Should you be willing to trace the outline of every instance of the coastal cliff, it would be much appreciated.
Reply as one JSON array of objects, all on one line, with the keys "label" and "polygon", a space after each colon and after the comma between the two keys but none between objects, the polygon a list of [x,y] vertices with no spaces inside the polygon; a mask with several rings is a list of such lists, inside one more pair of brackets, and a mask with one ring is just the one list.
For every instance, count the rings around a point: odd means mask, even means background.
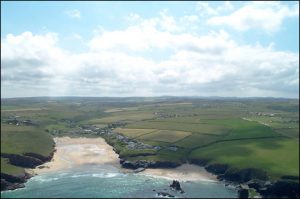
[{"label": "coastal cliff", "polygon": [[[38,154],[32,153],[25,153],[21,155],[13,154],[1,153],[1,158],[6,158],[9,162],[11,164],[15,166],[17,166],[25,168],[35,168],[35,167],[45,163],[46,162],[51,160],[53,156],[55,151],[53,151],[50,155],[46,157]],[[30,178],[32,177],[32,175],[26,172],[17,175],[9,174],[8,174],[1,172],[1,191],[9,190],[13,190],[15,189],[24,187],[24,183]]]},{"label": "coastal cliff", "polygon": [[[208,160],[190,159],[181,162],[163,161],[152,161],[140,159],[133,160],[129,160],[130,156],[126,157],[122,156],[120,158],[120,163],[123,168],[131,169],[136,170],[143,168],[175,168],[187,162],[201,166],[205,168],[205,170],[217,176],[220,181],[225,181],[227,185],[227,183],[235,185],[239,190],[239,197],[242,198],[248,197],[251,189],[253,189],[264,198],[284,197],[285,198],[299,198],[299,177],[293,176],[287,179],[283,177],[277,180],[271,180],[265,171],[259,169],[253,168],[237,169],[225,164],[210,164]],[[113,142],[106,141],[107,143],[113,146],[116,153],[120,154],[120,150],[115,147]]]},{"label": "coastal cliff", "polygon": [[214,174],[218,176],[217,178],[221,181],[225,181],[232,184],[237,185],[240,190],[240,196],[242,199],[246,191],[248,196],[249,189],[254,189],[258,193],[264,198],[299,198],[299,177],[295,176],[284,176],[277,180],[271,180],[268,176],[266,172],[258,169],[253,168],[239,169],[233,168],[228,165],[224,164],[209,164],[207,160],[191,159],[191,163],[201,166],[204,166],[207,171]]}]

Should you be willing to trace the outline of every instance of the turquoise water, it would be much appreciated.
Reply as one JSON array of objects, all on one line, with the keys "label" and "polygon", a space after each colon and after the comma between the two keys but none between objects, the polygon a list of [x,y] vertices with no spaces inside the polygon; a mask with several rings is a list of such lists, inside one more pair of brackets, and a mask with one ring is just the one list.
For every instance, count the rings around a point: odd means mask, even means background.
[{"label": "turquoise water", "polygon": [[202,182],[181,182],[181,186],[186,193],[182,194],[172,191],[169,187],[171,180],[149,176],[146,176],[142,174],[123,173],[114,167],[109,165],[97,166],[89,165],[66,170],[62,170],[58,172],[39,175],[32,178],[26,183],[26,187],[18,190],[1,192],[1,198],[5,197],[10,198],[18,198],[60,197],[80,197],[97,198],[101,197],[108,198],[124,197],[128,198],[133,197],[158,197],[156,192],[166,192],[180,198],[193,197],[211,197],[215,198],[218,197],[227,198],[237,197],[237,191],[233,188],[226,187],[221,183],[200,181]]}]

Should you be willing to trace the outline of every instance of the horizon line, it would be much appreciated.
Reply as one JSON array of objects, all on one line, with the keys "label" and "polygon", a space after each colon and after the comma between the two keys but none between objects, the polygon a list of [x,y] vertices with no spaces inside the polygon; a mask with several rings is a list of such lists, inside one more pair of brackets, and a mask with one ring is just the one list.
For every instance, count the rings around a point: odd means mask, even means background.
[{"label": "horizon line", "polygon": [[72,97],[77,98],[159,98],[166,97],[173,98],[171,97],[184,98],[264,98],[283,99],[298,99],[299,101],[299,97],[294,97],[296,98],[290,97],[282,97],[264,96],[265,97],[259,96],[251,96],[247,97],[233,96],[207,96],[191,95],[187,96],[181,95],[182,96],[174,95],[169,95],[151,96],[81,96],[63,95],[61,96],[30,96],[6,97],[2,97],[1,95],[1,100],[4,99],[11,99],[30,98],[68,98]]}]

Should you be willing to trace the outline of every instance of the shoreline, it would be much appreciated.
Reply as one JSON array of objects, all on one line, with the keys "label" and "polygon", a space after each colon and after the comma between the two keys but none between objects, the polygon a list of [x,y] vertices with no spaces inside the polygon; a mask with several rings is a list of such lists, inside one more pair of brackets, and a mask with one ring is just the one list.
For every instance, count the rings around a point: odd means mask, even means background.
[{"label": "shoreline", "polygon": [[35,175],[61,170],[70,169],[70,168],[86,164],[110,164],[120,169],[118,154],[113,151],[113,147],[107,144],[103,138],[89,138],[81,137],[77,138],[63,137],[55,137],[54,140],[56,144],[55,147],[55,151],[52,160],[41,165],[33,169],[26,169],[26,171]]},{"label": "shoreline", "polygon": [[[82,165],[89,164],[108,164],[112,165],[117,168],[120,172],[127,173],[133,173],[133,169],[127,169],[122,167],[120,163],[119,155],[114,151],[112,146],[107,143],[103,137],[95,138],[89,138],[81,137],[77,138],[63,137],[55,137],[54,140],[56,144],[54,154],[52,160],[43,164],[39,166],[34,169],[26,169],[26,172],[35,175],[63,170]],[[174,168],[148,168],[143,171],[139,172],[140,175],[143,175],[173,180],[186,181],[203,181],[220,182],[217,180],[217,176],[207,172],[204,168],[194,164],[184,164]]]}]

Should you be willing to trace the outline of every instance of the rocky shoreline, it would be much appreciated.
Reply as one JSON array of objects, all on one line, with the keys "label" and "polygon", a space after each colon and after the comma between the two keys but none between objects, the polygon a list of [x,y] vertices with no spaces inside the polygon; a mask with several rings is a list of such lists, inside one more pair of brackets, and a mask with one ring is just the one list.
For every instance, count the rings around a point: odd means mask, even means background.
[{"label": "rocky shoreline", "polygon": [[[142,171],[147,168],[175,168],[186,163],[191,163],[205,168],[205,170],[217,176],[217,180],[224,181],[228,185],[233,185],[239,189],[239,198],[246,198],[250,196],[250,191],[251,189],[256,192],[260,196],[266,198],[280,197],[299,198],[299,178],[292,176],[284,177],[276,181],[271,180],[264,171],[255,168],[237,169],[232,168],[228,165],[222,164],[209,164],[207,160],[201,160],[195,159],[187,160],[188,162],[153,161],[142,160],[131,161],[120,155],[120,150],[116,147],[114,142],[111,142],[109,138],[113,137],[124,144],[128,148],[144,148],[151,148],[156,149],[156,146],[149,146],[131,139],[112,131],[115,128],[124,126],[126,123],[115,122],[111,124],[106,128],[97,130],[93,127],[88,127],[92,133],[100,135],[105,139],[107,143],[111,145],[116,153],[119,154],[120,163],[123,168],[132,169],[136,171]],[[128,146],[133,143],[133,147],[128,147]]]},{"label": "rocky shoreline", "polygon": [[[275,181],[271,181],[265,172],[261,170],[253,168],[241,169],[239,170],[231,168],[227,165],[219,164],[208,164],[204,161],[198,162],[200,161],[191,160],[190,164],[191,163],[205,168],[205,170],[217,176],[217,179],[224,182],[226,186],[231,185],[237,188],[240,198],[248,198],[250,195],[250,189],[255,190],[261,197],[266,198],[276,198],[280,197],[295,198],[299,198],[299,182],[294,181],[296,177],[290,176],[283,177],[279,180]],[[143,169],[148,168],[176,168],[182,164],[167,161],[163,162],[162,161],[156,162],[154,161],[138,160],[134,162],[122,159],[119,161],[123,168],[132,169],[143,171]]]},{"label": "rocky shoreline", "polygon": [[[120,163],[122,166],[124,168],[136,170],[143,170],[147,168],[175,168],[185,163],[191,163],[200,166],[204,167],[206,171],[215,175],[216,175],[218,180],[223,181],[228,185],[233,185],[239,189],[239,198],[248,198],[250,195],[250,190],[255,191],[259,197],[267,198],[282,197],[295,198],[299,198],[299,177],[293,176],[283,176],[280,180],[273,181],[268,177],[266,172],[255,168],[239,169],[232,168],[228,165],[222,164],[209,164],[207,160],[190,159],[189,162],[183,162],[157,161],[138,160],[134,161],[126,160],[126,157],[120,157],[120,152],[108,138],[110,136],[115,133],[109,131],[113,128],[125,125],[117,123],[115,124],[111,124],[110,128],[106,129],[106,132],[102,133],[101,134],[108,144],[112,145],[116,153],[119,154],[120,159]],[[125,136],[122,136],[122,138],[117,140],[124,141],[125,139],[125,144],[129,143]]]},{"label": "rocky shoreline", "polygon": [[[21,155],[2,153],[1,152],[1,157],[3,158],[7,158],[10,163],[11,164],[17,166],[28,168],[34,168],[51,160],[54,154],[55,150],[47,157],[38,154],[32,153],[28,153]],[[26,183],[28,179],[29,179],[34,176],[33,175],[29,173],[25,172],[23,174],[15,175],[8,174],[4,173],[1,172],[1,191],[12,190],[25,187],[24,183]]]}]

